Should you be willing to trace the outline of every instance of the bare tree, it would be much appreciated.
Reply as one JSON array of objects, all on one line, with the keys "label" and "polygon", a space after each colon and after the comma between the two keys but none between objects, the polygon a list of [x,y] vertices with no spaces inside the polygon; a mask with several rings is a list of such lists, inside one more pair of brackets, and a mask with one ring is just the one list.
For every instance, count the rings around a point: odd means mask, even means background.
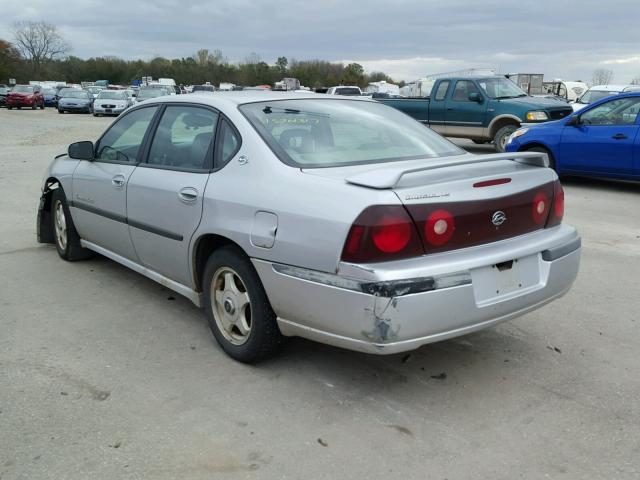
[{"label": "bare tree", "polygon": [[605,85],[609,84],[612,80],[613,76],[613,71],[608,69],[597,69],[593,71],[592,82],[593,85]]},{"label": "bare tree", "polygon": [[59,33],[56,26],[45,22],[36,22],[29,21],[25,22],[17,22],[13,24],[13,32],[15,40],[15,45],[22,55],[31,62],[34,74],[39,74],[44,63],[55,59],[64,56],[71,48]]},{"label": "bare tree", "polygon": [[226,59],[223,55],[221,50],[217,49],[211,52],[207,49],[199,49],[193,57],[199,65],[204,66],[208,64],[218,64],[225,63]]}]

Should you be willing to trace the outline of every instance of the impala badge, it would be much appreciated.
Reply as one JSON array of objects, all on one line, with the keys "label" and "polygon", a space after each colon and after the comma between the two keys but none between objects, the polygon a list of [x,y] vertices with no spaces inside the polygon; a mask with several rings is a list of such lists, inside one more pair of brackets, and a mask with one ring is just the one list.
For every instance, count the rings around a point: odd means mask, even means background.
[{"label": "impala badge", "polygon": [[495,226],[499,226],[506,222],[507,218],[504,212],[502,211],[496,211],[492,216],[491,221]]}]

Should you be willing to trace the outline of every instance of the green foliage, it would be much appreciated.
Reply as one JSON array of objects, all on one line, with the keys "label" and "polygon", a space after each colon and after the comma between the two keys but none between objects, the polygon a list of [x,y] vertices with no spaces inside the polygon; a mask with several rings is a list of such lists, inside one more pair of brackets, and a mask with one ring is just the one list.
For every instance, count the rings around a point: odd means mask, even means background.
[{"label": "green foliage", "polygon": [[[285,77],[298,78],[302,85],[313,88],[328,87],[343,84],[365,86],[369,81],[392,80],[385,74],[379,71],[366,76],[362,66],[355,63],[345,66],[340,63],[332,63],[324,60],[290,61],[284,56],[279,57],[274,65],[267,64],[256,53],[252,53],[241,63],[230,63],[219,50],[200,49],[190,57],[170,59],[159,57],[148,60],[127,60],[109,56],[84,59],[74,56],[49,60],[41,65],[38,77],[33,79],[33,72],[15,50],[7,50],[11,45],[0,40],[0,83],[5,83],[10,76],[17,78],[19,82],[26,82],[30,80],[52,80],[76,83],[106,79],[111,83],[125,85],[144,76],[150,76],[154,78],[173,78],[179,84],[203,84],[208,81],[217,86],[220,82],[230,82],[238,85],[251,86],[264,84],[271,85]],[[12,62],[4,61],[2,55],[8,55],[9,51],[18,56]]]}]

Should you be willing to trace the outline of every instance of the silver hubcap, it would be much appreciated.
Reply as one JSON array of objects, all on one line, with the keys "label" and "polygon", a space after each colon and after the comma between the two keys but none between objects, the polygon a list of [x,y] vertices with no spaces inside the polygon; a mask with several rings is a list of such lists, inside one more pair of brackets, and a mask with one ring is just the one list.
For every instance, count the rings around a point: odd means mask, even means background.
[{"label": "silver hubcap", "polygon": [[54,209],[54,217],[55,233],[56,241],[61,250],[65,250],[67,245],[67,238],[66,219],[64,211],[62,202],[58,200],[55,202]]},{"label": "silver hubcap", "polygon": [[228,267],[221,267],[215,272],[211,286],[211,299],[213,315],[218,329],[228,341],[235,345],[243,345],[249,337],[251,330],[251,303],[247,290],[240,276],[232,269]]}]

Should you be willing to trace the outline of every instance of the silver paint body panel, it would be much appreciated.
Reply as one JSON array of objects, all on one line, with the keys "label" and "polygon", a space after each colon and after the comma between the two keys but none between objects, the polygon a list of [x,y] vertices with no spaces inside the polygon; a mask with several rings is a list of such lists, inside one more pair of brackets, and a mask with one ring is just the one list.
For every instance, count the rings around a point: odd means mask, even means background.
[{"label": "silver paint body panel", "polygon": [[[299,335],[351,349],[376,353],[390,353],[415,348],[425,343],[459,335],[526,313],[560,296],[570,287],[578,271],[580,249],[552,262],[542,261],[542,252],[579,238],[574,228],[565,225],[485,245],[394,262],[360,265],[340,262],[344,242],[355,218],[368,206],[419,203],[469,201],[510,195],[557,179],[539,155],[523,155],[520,161],[513,161],[513,155],[478,158],[468,154],[442,158],[334,168],[299,169],[281,163],[237,108],[241,103],[292,98],[290,93],[223,92],[153,99],[141,104],[185,102],[211,106],[223,113],[238,130],[242,138],[241,148],[222,169],[203,174],[140,167],[104,166],[96,162],[77,161],[62,157],[53,162],[45,178],[58,178],[69,199],[92,197],[95,207],[123,214],[131,224],[103,218],[74,207],[71,211],[84,245],[145,275],[201,304],[194,265],[199,239],[215,233],[237,244],[251,259],[259,275],[285,335]],[[414,279],[465,272],[473,278],[483,278],[473,272],[500,262],[528,257],[535,270],[524,273],[531,281],[527,289],[479,301],[474,283],[390,298],[375,296],[277,273],[273,266],[279,264],[364,281],[380,281]],[[514,181],[487,189],[471,189],[472,182],[491,179],[507,174]],[[126,176],[125,201],[106,183],[117,171]],[[193,187],[198,193],[196,203],[187,205],[177,195],[183,187]],[[183,237],[180,241],[137,227],[138,223]],[[296,94],[296,98],[325,98],[311,94]]]}]

